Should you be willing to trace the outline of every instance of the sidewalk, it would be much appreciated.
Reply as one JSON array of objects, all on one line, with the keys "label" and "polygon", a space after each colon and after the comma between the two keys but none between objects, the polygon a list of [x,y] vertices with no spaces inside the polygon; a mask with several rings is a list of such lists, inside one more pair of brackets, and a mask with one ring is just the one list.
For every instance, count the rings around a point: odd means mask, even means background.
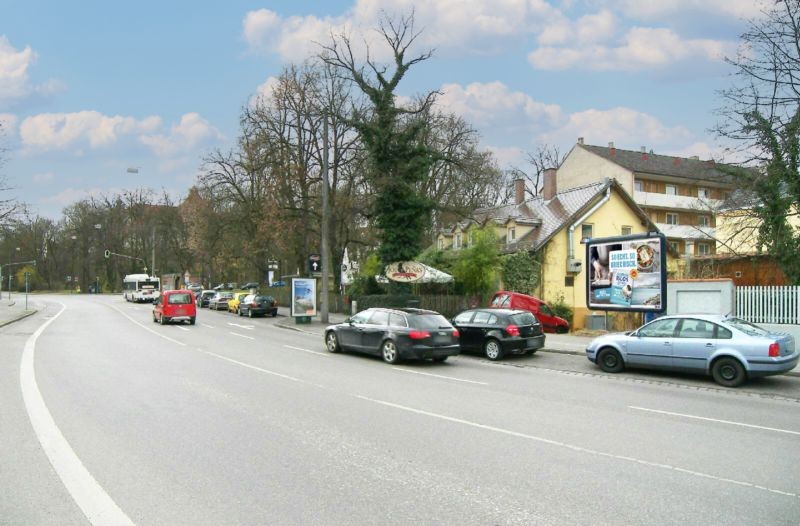
[{"label": "sidewalk", "polygon": [[10,301],[7,292],[3,292],[0,301],[0,327],[2,327],[31,315],[37,312],[29,298],[27,312],[25,309],[25,299],[24,294],[17,294],[12,292]]},{"label": "sidewalk", "polygon": [[[553,334],[547,333],[545,347],[538,352],[548,352],[578,356],[585,358],[585,348],[595,337],[566,334]],[[343,314],[329,313],[329,323],[325,324],[320,321],[319,315],[312,317],[309,324],[297,324],[294,318],[290,316],[289,308],[280,306],[278,311],[280,318],[276,325],[286,329],[318,335],[322,340],[324,333],[324,329],[329,325],[343,322],[348,317]],[[790,376],[800,377],[800,363],[794,369],[786,374]]]}]

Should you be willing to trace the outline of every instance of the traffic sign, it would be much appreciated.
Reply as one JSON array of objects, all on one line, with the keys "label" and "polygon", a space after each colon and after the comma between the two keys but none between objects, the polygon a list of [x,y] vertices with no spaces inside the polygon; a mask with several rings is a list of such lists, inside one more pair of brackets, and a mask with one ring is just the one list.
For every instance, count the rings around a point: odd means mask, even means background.
[{"label": "traffic sign", "polygon": [[322,268],[321,267],[321,256],[318,254],[310,254],[308,257],[308,267],[310,272],[321,272]]},{"label": "traffic sign", "polygon": [[104,252],[104,256],[107,260],[109,258],[111,254],[110,250],[106,249]]}]

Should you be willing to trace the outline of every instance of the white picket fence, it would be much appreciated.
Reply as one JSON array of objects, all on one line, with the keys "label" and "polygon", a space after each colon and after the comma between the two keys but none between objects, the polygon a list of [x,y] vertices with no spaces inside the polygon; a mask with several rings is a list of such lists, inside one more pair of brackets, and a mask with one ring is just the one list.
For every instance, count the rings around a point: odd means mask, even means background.
[{"label": "white picket fence", "polygon": [[736,313],[738,317],[755,323],[772,324],[800,324],[800,286],[740,286],[736,289]]}]

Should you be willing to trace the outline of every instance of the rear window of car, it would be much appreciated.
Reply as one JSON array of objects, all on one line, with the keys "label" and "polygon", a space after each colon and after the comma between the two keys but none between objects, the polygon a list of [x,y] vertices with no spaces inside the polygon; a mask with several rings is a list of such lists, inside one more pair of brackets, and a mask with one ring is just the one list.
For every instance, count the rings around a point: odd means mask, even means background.
[{"label": "rear window of car", "polygon": [[168,304],[188,304],[192,303],[192,299],[190,294],[170,294],[168,297]]},{"label": "rear window of car", "polygon": [[515,324],[520,326],[535,325],[537,322],[536,318],[528,312],[510,315],[510,320]]},{"label": "rear window of car", "polygon": [[270,296],[256,296],[255,299],[255,301],[260,302],[265,301],[263,302],[271,303],[273,302],[273,298]]},{"label": "rear window of car", "polygon": [[725,320],[726,323],[743,332],[751,336],[767,336],[770,332],[756,325],[741,319],[735,318],[730,318]]},{"label": "rear window of car", "polygon": [[409,316],[409,323],[411,327],[422,329],[430,329],[447,328],[451,327],[449,321],[443,316],[439,314],[425,314],[421,315]]}]

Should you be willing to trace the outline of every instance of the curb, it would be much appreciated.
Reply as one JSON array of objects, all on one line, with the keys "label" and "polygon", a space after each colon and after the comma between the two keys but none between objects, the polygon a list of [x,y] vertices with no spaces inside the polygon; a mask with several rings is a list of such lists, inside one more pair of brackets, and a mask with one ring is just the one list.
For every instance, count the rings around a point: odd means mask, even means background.
[{"label": "curb", "polygon": [[27,311],[15,318],[1,322],[0,323],[0,327],[3,327],[10,324],[21,320],[34,314],[38,312],[38,310],[33,309],[35,310],[31,310]]}]

